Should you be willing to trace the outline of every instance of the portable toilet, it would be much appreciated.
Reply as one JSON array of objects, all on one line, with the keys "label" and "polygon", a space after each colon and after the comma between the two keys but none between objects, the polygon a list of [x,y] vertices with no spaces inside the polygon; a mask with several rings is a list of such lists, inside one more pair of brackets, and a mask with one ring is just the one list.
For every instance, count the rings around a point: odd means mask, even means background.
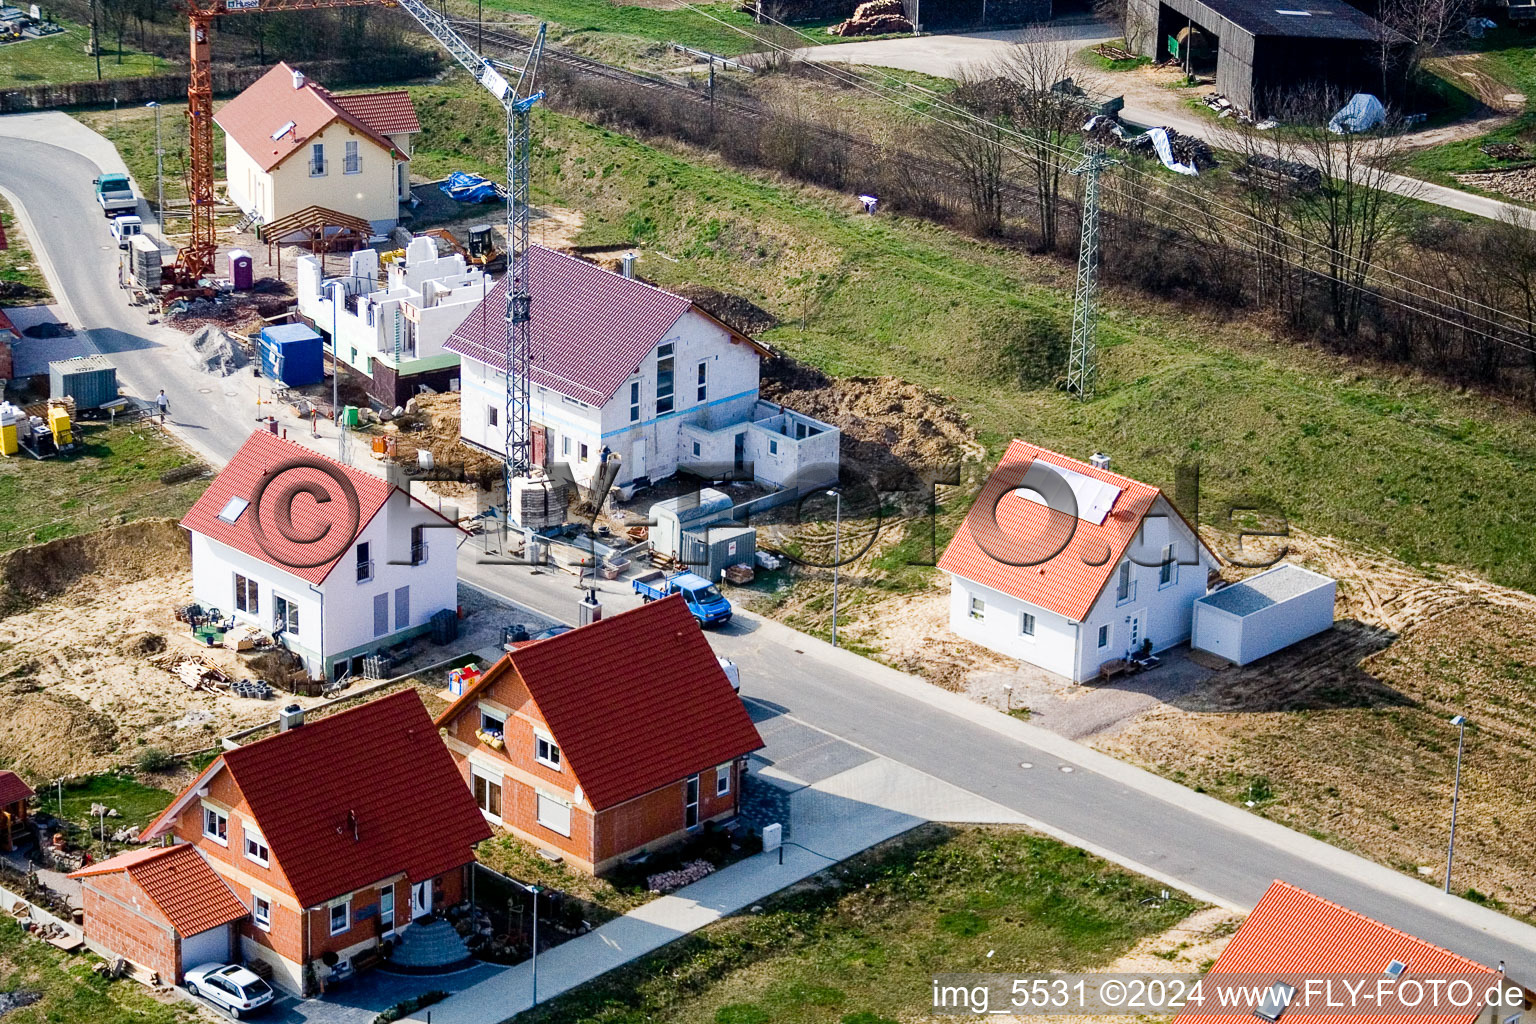
[{"label": "portable toilet", "polygon": [[16,454],[19,450],[17,424],[25,419],[25,414],[23,410],[7,402],[0,402],[0,455],[8,457]]},{"label": "portable toilet", "polygon": [[253,285],[253,264],[251,254],[245,250],[235,249],[228,253],[229,272],[233,287],[236,291],[249,291]]},{"label": "portable toilet", "polygon": [[260,334],[261,366],[263,375],[293,388],[320,382],[323,378],[323,350],[321,336],[304,324],[287,324],[263,328]]},{"label": "portable toilet", "polygon": [[49,362],[50,399],[72,398],[78,410],[95,409],[118,397],[117,371],[110,361],[99,354]]}]

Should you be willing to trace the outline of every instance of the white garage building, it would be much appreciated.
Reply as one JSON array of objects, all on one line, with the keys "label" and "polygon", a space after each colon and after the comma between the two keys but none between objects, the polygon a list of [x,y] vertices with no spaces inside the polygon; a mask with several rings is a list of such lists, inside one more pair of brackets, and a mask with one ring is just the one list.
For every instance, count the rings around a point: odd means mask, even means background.
[{"label": "white garage building", "polygon": [[1237,665],[1245,665],[1330,628],[1334,621],[1336,580],[1293,564],[1283,564],[1246,580],[1207,594],[1194,603],[1192,646],[1227,659]]}]

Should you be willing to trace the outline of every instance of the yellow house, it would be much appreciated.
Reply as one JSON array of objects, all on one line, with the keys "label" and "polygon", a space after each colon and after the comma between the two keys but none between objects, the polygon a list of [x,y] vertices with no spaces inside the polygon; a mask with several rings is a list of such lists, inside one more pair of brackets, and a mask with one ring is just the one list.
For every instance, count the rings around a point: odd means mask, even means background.
[{"label": "yellow house", "polygon": [[387,232],[397,224],[400,203],[409,198],[409,166],[412,138],[421,129],[408,93],[399,91],[336,97],[287,64],[280,63],[216,113],[214,121],[226,134],[226,186],[232,202],[262,225],[313,206],[367,220],[377,234]]}]

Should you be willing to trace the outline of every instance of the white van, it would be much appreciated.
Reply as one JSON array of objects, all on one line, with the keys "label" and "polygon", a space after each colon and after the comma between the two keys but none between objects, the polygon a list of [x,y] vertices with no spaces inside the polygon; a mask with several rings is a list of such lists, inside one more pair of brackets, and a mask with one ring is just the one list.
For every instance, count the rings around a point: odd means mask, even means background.
[{"label": "white van", "polygon": [[115,240],[119,249],[127,249],[131,244],[131,239],[135,236],[141,235],[143,228],[141,218],[136,215],[126,215],[111,219],[110,229],[112,236]]}]

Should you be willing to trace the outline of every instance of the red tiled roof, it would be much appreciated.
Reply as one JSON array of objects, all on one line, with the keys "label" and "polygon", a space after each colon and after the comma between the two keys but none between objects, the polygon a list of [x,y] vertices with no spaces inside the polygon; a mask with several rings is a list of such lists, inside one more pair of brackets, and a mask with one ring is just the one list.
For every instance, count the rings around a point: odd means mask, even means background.
[{"label": "red tiled roof", "polygon": [[[314,584],[320,584],[395,490],[379,477],[345,465],[263,431],[253,432],[180,523],[184,528],[209,537]],[[260,507],[263,539],[258,539],[252,507],[247,509],[231,524],[217,518],[234,496],[251,502],[260,483],[271,472],[272,485],[263,492]],[[296,457],[320,462],[351,484],[359,501],[355,523],[342,487],[326,472],[310,467],[282,468]],[[293,493],[295,486],[320,488],[331,500],[319,503],[310,493]],[[292,526],[287,525],[284,511],[291,496]],[[327,554],[332,556],[319,565],[305,565]],[[284,536],[284,529],[298,540],[292,542]]]},{"label": "red tiled roof", "polygon": [[453,719],[514,666],[593,807],[599,811],[760,749],[764,743],[681,596],[673,596],[515,650],[486,672],[478,683],[437,719],[440,726]]},{"label": "red tiled roof", "polygon": [[380,135],[408,133],[418,133],[422,130],[409,93],[403,90],[339,96],[330,96],[332,102],[355,117]]},{"label": "red tiled roof", "polygon": [[14,772],[6,770],[0,772],[0,807],[4,807],[32,797],[35,792]]},{"label": "red tiled roof", "polygon": [[[1081,622],[1107,583],[1161,492],[1157,488],[1019,440],[1012,442],[937,565],[942,570]],[[1122,489],[1101,524],[1072,517],[1015,493],[1029,467],[1037,460]],[[1051,555],[1069,535],[1071,540],[1058,553]],[[1009,556],[1006,563],[993,555]]]},{"label": "red tiled roof", "polygon": [[205,860],[201,853],[189,843],[128,852],[73,873],[71,878],[82,878],[122,871],[143,891],[182,937],[191,936],[244,917],[249,911]]},{"label": "red tiled roof", "polygon": [[[249,807],[250,814],[287,878],[293,894],[303,906],[315,906],[401,871],[413,882],[429,880],[474,860],[473,846],[492,834],[416,691],[408,689],[219,755]],[[160,834],[183,801],[179,799],[144,834],[150,839]]]},{"label": "red tiled roof", "polygon": [[[1403,978],[1457,975],[1496,975],[1494,970],[1281,881],[1274,882],[1235,934],[1206,977],[1217,982],[1221,975],[1246,975],[1250,986],[1263,976],[1298,975],[1309,978],[1336,975],[1383,977],[1387,966],[1395,960],[1407,965]],[[1364,1006],[1358,1015],[1333,1010],[1308,1014],[1298,1007],[1281,1015],[1281,1024],[1447,1024],[1464,1021],[1470,1024],[1480,1016],[1478,1008],[1469,1008],[1465,1013],[1404,1015],[1385,1013],[1373,1006]],[[1186,1012],[1175,1018],[1174,1024],[1255,1024],[1254,1006],[1243,1006],[1234,1013]]]},{"label": "red tiled roof", "polygon": [[[328,92],[306,78],[301,88],[293,88],[294,67],[280,61],[263,76],[220,109],[213,119],[263,171],[268,171],[307,146],[311,138],[339,118],[387,152],[395,149],[388,139],[336,101]],[[291,120],[296,127],[276,141],[271,137]]]},{"label": "red tiled roof", "polygon": [[[565,254],[534,245],[530,249],[530,327],[533,382],[592,405],[603,406],[692,305],[689,300]],[[506,321],[508,277],[503,277],[449,338],[443,347],[505,372]]]}]

